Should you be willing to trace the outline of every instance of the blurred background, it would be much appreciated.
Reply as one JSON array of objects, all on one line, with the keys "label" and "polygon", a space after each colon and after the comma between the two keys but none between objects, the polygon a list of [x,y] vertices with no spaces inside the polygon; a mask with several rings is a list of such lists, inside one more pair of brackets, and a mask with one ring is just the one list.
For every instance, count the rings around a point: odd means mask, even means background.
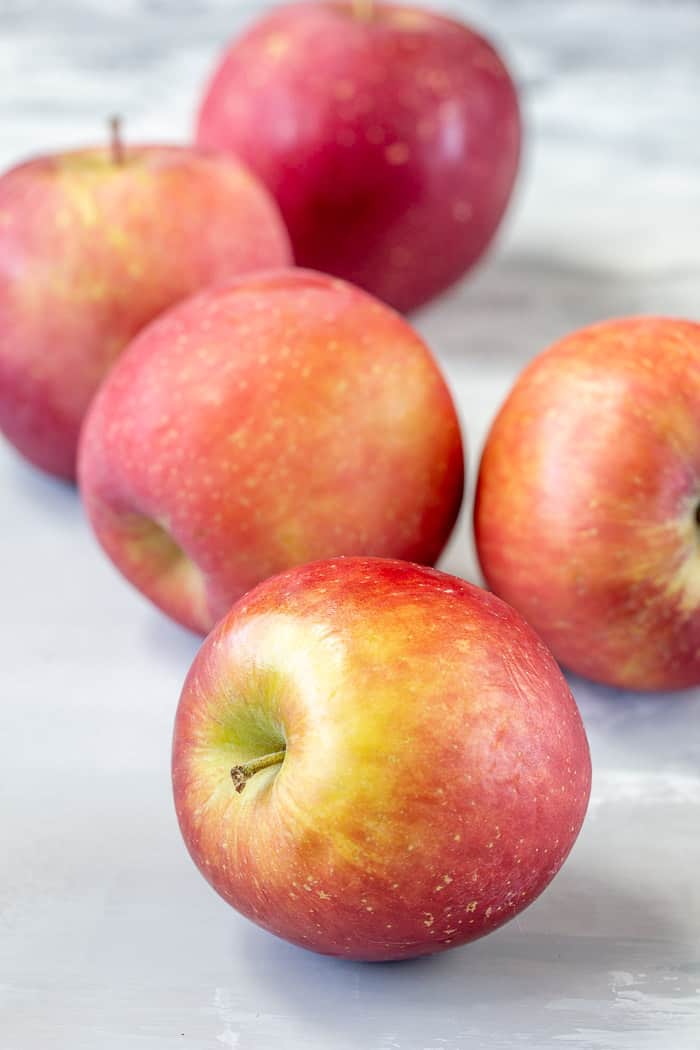
[{"label": "blurred background", "polygon": [[[698,1050],[699,1033],[700,697],[628,696],[571,679],[591,740],[596,775],[589,818],[570,860],[547,893],[516,922],[466,950],[396,968],[336,965],[275,941],[238,918],[207,890],[185,853],[172,814],[168,768],[172,710],[198,640],[159,615],[111,569],[90,537],[75,492],[25,466],[3,445],[0,449],[0,572],[4,588],[2,623],[6,648],[0,715],[0,768],[9,788],[0,795],[0,815],[9,870],[3,875],[0,993],[7,1025],[1,1044],[9,1050],[63,1046],[75,1050],[235,1047],[246,1050],[304,1046],[305,1050],[556,1050]],[[525,158],[515,199],[488,258],[451,293],[415,317],[454,389],[470,450],[470,494],[442,567],[476,580],[470,538],[471,488],[487,425],[523,364],[552,341],[583,324],[615,315],[662,312],[697,319],[700,268],[700,4],[692,0],[443,0],[429,5],[457,15],[496,43],[521,88],[525,120]],[[222,48],[266,3],[230,0],[0,0],[0,167],[38,153],[106,139],[108,114],[123,114],[126,140],[187,140],[204,80]]]},{"label": "blurred background", "polygon": [[[470,437],[472,477],[485,426],[502,394],[500,376],[504,361],[512,362],[512,371],[561,335],[583,324],[618,314],[661,313],[696,317],[700,264],[700,5],[694,0],[465,0],[429,0],[423,5],[456,15],[489,37],[501,52],[520,87],[525,119],[525,153],[516,195],[489,255],[456,290],[418,315],[417,324],[458,386],[463,366],[480,369],[480,405],[471,405],[465,423]],[[201,90],[223,45],[260,11],[278,5],[279,0],[122,0],[118,3],[99,0],[0,0],[0,67],[2,71],[0,167],[39,152],[106,140],[108,114],[123,114],[126,140],[180,141],[189,139]],[[475,561],[460,565],[449,552],[446,567],[475,574]]]}]

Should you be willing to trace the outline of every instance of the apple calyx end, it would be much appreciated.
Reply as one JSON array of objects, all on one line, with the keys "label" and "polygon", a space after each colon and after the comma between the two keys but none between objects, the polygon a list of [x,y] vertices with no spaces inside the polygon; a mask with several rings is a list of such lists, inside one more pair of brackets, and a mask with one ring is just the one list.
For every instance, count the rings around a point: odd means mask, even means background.
[{"label": "apple calyx end", "polygon": [[235,789],[238,794],[242,793],[246,785],[248,780],[258,772],[266,768],[282,763],[286,754],[286,749],[280,750],[242,764],[232,767],[230,773]]}]

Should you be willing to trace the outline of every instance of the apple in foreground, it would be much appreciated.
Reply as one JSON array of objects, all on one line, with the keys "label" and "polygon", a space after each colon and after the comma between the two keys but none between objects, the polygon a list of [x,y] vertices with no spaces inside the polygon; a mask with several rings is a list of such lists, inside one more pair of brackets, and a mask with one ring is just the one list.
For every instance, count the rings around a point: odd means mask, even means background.
[{"label": "apple in foreground", "polygon": [[352,959],[389,960],[434,953],[480,937],[509,920],[537,897],[561,867],[581,828],[590,791],[590,761],[586,737],[576,704],[553,657],[521,616],[492,594],[436,570],[384,559],[342,558],[299,567],[262,584],[239,602],[205,641],[185,682],[176,717],[172,764],[175,804],[181,830],[193,860],[218,893],[243,914],[279,936],[316,951]]},{"label": "apple in foreground", "polygon": [[428,348],[400,316],[359,289],[324,275],[291,269],[255,276],[207,291],[173,309],[146,329],[117,363],[97,396],[85,424],[80,455],[80,484],[88,513],[102,546],[124,574],[170,616],[203,634],[254,584],[295,564],[342,554],[373,554],[433,563],[441,552],[459,512],[463,482],[463,456],[459,425],[449,391]]},{"label": "apple in foreground", "polygon": [[491,45],[468,27],[432,12],[369,0],[294,3],[266,14],[229,48],[209,85],[198,116],[197,140],[201,145],[234,151],[257,173],[277,199],[291,235],[297,263],[351,280],[402,311],[413,309],[446,289],[476,262],[490,242],[507,206],[519,164],[520,122],[516,90],[504,64]]},{"label": "apple in foreground", "polygon": [[483,572],[492,589],[526,616],[564,666],[597,681],[634,689],[674,689],[700,683],[700,325],[686,321],[652,317],[607,321],[572,334],[535,359],[519,379],[493,425],[482,457],[475,509],[476,540]]},{"label": "apple in foreground", "polygon": [[233,159],[170,146],[131,146],[126,150],[116,137],[111,149],[90,149],[39,158],[17,166],[0,180],[0,429],[25,457],[44,470],[69,479],[74,479],[77,441],[85,411],[104,375],[132,336],[163,309],[204,286],[257,269],[286,265],[291,261],[288,238],[276,206],[264,188]]}]

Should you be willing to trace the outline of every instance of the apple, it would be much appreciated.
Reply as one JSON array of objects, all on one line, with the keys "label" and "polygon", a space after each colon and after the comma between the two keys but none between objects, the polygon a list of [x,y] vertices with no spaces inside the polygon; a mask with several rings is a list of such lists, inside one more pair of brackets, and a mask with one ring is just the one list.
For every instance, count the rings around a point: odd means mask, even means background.
[{"label": "apple", "polygon": [[114,360],[139,329],[167,307],[204,286],[257,269],[287,265],[291,258],[288,238],[276,206],[264,188],[232,158],[168,146],[123,146],[116,137],[110,149],[87,149],[34,159],[7,172],[0,183],[0,430],[36,467],[65,478],[74,479],[78,434],[89,402]]},{"label": "apple", "polygon": [[234,151],[257,173],[277,199],[291,235],[297,263],[348,279],[404,312],[419,306],[452,285],[484,253],[506,209],[518,167],[521,135],[517,91],[499,55],[484,38],[460,23],[427,11],[366,0],[297,3],[269,12],[229,47],[209,84],[198,117],[196,137],[201,145]]},{"label": "apple", "polygon": [[400,316],[364,292],[326,275],[291,269],[246,278],[201,293],[166,314],[141,333],[113,369],[88,414],[81,443],[80,482],[87,510],[101,545],[123,573],[164,611],[190,628],[206,633],[243,593],[262,580],[296,564],[341,554],[375,554],[431,563],[438,558],[459,512],[463,483],[463,456],[459,425],[448,389],[428,348]]},{"label": "apple", "polygon": [[419,956],[458,946],[496,929],[532,902],[560,869],[577,836],[588,804],[591,771],[586,735],[575,703],[554,658],[523,619],[497,597],[445,573],[399,561],[358,557],[329,560],[299,567],[269,580],[241,599],[204,642],[187,677],[177,710],[172,763],[175,805],[183,838],[196,865],[218,893],[244,915],[281,937],[322,953],[353,959],[388,960]]},{"label": "apple", "polygon": [[475,509],[476,540],[483,572],[493,590],[528,618],[563,665],[580,674],[611,685],[642,690],[679,688],[700,683],[700,324],[667,318],[643,317],[603,322],[570,335],[534,360],[520,377],[492,427],[481,462]]}]

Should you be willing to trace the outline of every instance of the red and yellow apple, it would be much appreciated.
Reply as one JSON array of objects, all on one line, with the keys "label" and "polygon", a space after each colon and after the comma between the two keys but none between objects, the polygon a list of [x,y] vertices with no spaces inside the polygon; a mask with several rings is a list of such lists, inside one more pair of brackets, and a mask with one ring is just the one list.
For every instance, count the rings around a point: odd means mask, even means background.
[{"label": "red and yellow apple", "polygon": [[176,717],[173,751],[174,798],[181,830],[192,858],[216,891],[245,916],[285,939],[326,954],[365,960],[398,959],[437,952],[485,935],[513,917],[537,897],[561,867],[581,828],[590,791],[590,758],[577,706],[553,657],[520,615],[490,593],[441,572],[402,562],[367,558],[344,558],[302,566],[263,583],[237,603],[205,641],[186,680]]},{"label": "red and yellow apple", "polygon": [[481,462],[475,509],[476,540],[483,572],[492,589],[526,616],[564,666],[595,680],[633,689],[673,689],[700,683],[700,324],[658,317],[607,321],[572,334],[538,357],[519,378],[492,427]]},{"label": "red and yellow apple", "polygon": [[122,148],[117,142],[112,149],[91,149],[39,158],[18,166],[0,178],[0,429],[24,456],[44,470],[73,479],[78,435],[88,404],[114,360],[139,329],[167,307],[204,286],[257,269],[286,265],[291,259],[289,241],[275,204],[257,180],[231,158],[164,146]]},{"label": "red and yellow apple", "polygon": [[427,347],[399,315],[360,290],[324,275],[291,269],[248,278],[206,291],[170,311],[146,329],[120,359],[97,395],[86,421],[81,443],[80,481],[86,507],[101,544],[121,571],[162,609],[187,626],[205,633],[252,585],[295,564],[341,554],[374,554],[434,563],[445,544],[460,508],[463,482],[463,455],[458,421],[448,389]]},{"label": "red and yellow apple", "polygon": [[370,0],[343,0],[331,3],[311,1],[278,8],[260,19],[226,52],[208,87],[198,118],[197,140],[201,145],[234,151],[261,177],[277,200],[291,234],[297,263],[351,280],[402,311],[411,310],[444,290],[478,260],[491,240],[506,208],[519,164],[520,122],[516,90],[500,56],[486,40],[464,25],[432,12]]}]

